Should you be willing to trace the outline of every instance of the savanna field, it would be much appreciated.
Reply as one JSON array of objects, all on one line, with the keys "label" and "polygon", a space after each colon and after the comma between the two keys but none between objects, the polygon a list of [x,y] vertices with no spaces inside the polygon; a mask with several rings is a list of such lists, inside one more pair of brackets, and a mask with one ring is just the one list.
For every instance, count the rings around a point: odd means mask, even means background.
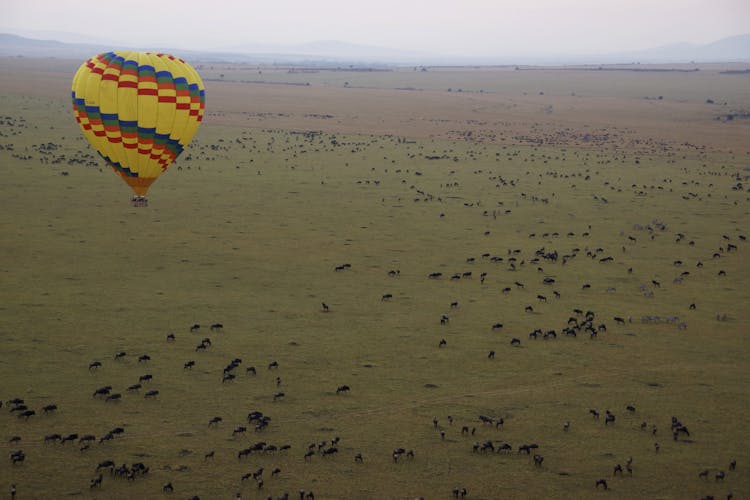
[{"label": "savanna field", "polygon": [[206,117],[193,142],[149,192],[149,207],[131,207],[131,192],[83,140],[70,105],[70,79],[80,61],[5,59],[0,70],[0,242],[0,494],[16,485],[18,498],[258,498],[400,498],[600,498],[748,498],[750,494],[750,416],[748,208],[750,165],[750,77],[708,65],[697,71],[670,71],[435,68],[382,71],[335,71],[196,65],[206,84]]}]

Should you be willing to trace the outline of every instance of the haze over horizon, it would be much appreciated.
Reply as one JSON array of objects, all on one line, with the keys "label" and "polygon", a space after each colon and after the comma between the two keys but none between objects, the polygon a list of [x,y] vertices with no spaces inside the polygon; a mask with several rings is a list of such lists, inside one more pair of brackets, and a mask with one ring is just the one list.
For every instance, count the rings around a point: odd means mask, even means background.
[{"label": "haze over horizon", "polygon": [[149,2],[142,0],[130,0],[127,4],[78,0],[40,0],[32,2],[11,0],[5,4],[0,30],[24,36],[57,35],[61,41],[98,41],[125,45],[169,47],[194,50],[225,50],[240,46],[290,46],[325,40],[339,40],[349,43],[431,54],[472,57],[537,55],[543,53],[591,54],[642,50],[658,46],[679,43],[703,44],[734,35],[750,33],[750,3],[745,0],[715,0],[709,4],[702,0],[666,0],[654,3],[649,0],[537,0],[530,2],[503,0],[466,0],[462,2],[435,0],[361,2],[340,0],[320,0],[314,3],[295,0],[283,0],[257,5],[241,0],[225,0],[214,6],[192,0]]}]

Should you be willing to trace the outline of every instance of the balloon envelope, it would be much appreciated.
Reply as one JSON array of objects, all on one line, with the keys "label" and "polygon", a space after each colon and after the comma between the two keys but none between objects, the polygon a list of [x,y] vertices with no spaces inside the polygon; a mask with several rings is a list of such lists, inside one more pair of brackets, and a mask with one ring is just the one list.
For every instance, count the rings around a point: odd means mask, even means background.
[{"label": "balloon envelope", "polygon": [[150,186],[169,166],[191,141],[203,117],[205,105],[205,89],[199,74],[185,61],[169,54],[119,51],[100,54],[83,63],[74,76],[72,84],[72,100],[75,117],[86,138],[105,160],[139,196],[144,196]]}]

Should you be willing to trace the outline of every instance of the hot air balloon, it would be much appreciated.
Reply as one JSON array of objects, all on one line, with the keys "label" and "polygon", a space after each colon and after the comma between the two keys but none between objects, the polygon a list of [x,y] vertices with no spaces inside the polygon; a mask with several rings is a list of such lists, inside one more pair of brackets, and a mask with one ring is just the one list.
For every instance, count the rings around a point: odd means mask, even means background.
[{"label": "hot air balloon", "polygon": [[89,59],[77,70],[72,83],[72,103],[76,119],[85,137],[104,159],[135,192],[134,204],[145,204],[145,196],[150,186],[180,154],[193,138],[202,120],[205,106],[205,89],[199,74],[184,60],[168,54],[119,51],[100,54]]}]

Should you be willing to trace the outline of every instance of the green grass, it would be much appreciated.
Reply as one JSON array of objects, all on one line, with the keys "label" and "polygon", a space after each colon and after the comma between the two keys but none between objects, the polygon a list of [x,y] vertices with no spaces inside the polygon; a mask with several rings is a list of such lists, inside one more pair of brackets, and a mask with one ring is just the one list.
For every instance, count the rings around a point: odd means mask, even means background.
[{"label": "green grass", "polygon": [[[731,157],[699,155],[685,148],[685,158],[642,154],[638,163],[621,152],[485,146],[424,140],[404,144],[391,137],[347,136],[316,135],[204,125],[184,157],[151,188],[149,208],[130,208],[128,188],[110,171],[76,165],[40,164],[35,145],[52,141],[68,159],[86,150],[66,106],[53,100],[2,98],[3,115],[26,118],[26,127],[3,125],[0,145],[14,144],[14,151],[0,150],[2,211],[0,399],[22,397],[34,409],[56,402],[59,412],[23,420],[1,409],[3,461],[16,448],[27,452],[24,465],[0,465],[0,489],[17,483],[20,498],[57,498],[72,494],[111,498],[154,498],[170,480],[178,497],[229,498],[238,490],[251,498],[312,489],[319,498],[450,498],[453,486],[466,486],[471,498],[594,498],[594,480],[608,478],[611,498],[698,498],[705,494],[745,496],[750,492],[748,440],[748,269],[744,236],[748,231],[747,193],[731,189],[744,165]],[[574,308],[593,311],[608,328],[596,338],[528,339],[533,328],[561,330]],[[151,474],[133,482],[105,477],[101,492],[88,489],[96,464],[108,458],[120,463],[145,462]],[[126,428],[124,436],[81,453],[76,445],[42,444],[49,432],[103,435],[117,425]],[[538,443],[545,462],[538,469],[526,455],[473,454],[471,443],[490,439],[513,444]],[[233,439],[232,431],[254,409],[273,417],[267,432]],[[292,450],[237,461],[237,451],[260,439]],[[341,437],[338,456],[303,460],[308,443]],[[540,247],[566,254],[579,247],[579,256],[567,263],[529,262]],[[155,401],[123,391],[145,373],[154,374]],[[109,403],[90,397],[95,388],[109,384],[123,394],[123,402]],[[668,427],[674,414],[690,428],[691,441],[673,441]],[[222,369],[234,356],[243,358],[236,382],[221,384]],[[507,259],[511,249],[519,249],[517,270],[481,257],[486,252]],[[614,427],[592,419],[589,408],[610,409],[618,416]],[[239,477],[262,466],[266,469],[264,491]],[[641,323],[643,315],[677,316],[688,325]],[[633,456],[634,477],[612,478],[612,468]],[[188,333],[190,324],[224,323],[224,333]],[[391,452],[396,446],[415,450],[415,459],[392,463]],[[505,418],[502,430],[480,424],[479,414]],[[713,260],[712,254],[730,241],[740,249]],[[194,352],[204,335],[214,340],[208,352]],[[642,421],[659,426],[656,438],[638,428]],[[667,224],[666,231],[640,229],[656,220]],[[681,285],[671,282],[683,269],[691,272]],[[717,469],[728,471],[723,484],[711,478]],[[350,395],[334,394],[342,383],[352,387]],[[461,436],[463,425],[477,428],[475,436]],[[615,325],[613,316],[632,317],[632,323]],[[431,422],[435,416],[446,435],[443,441]],[[224,419],[217,429],[206,425],[214,415]],[[152,355],[148,366],[136,362],[142,352]],[[450,280],[451,275],[468,271],[472,279]],[[96,372],[86,369],[94,359],[105,365]],[[255,378],[243,374],[249,364],[259,369]],[[655,293],[647,299],[638,288],[642,283]],[[189,358],[197,361],[192,372],[181,368]],[[709,482],[697,477],[706,468],[713,470]],[[558,280],[552,287],[541,284],[545,275]],[[272,359],[280,363],[278,372],[265,369]],[[520,349],[508,345],[512,336],[522,339]],[[730,459],[738,460],[737,472],[726,470]],[[173,345],[164,341],[170,330],[178,337]],[[129,352],[122,362],[112,358],[120,350]],[[271,398],[278,389],[287,394],[280,402]],[[354,464],[354,454],[362,452],[365,464]],[[602,247],[595,260],[585,254]],[[444,153],[451,159],[425,160]],[[344,262],[352,269],[334,272]]]}]

